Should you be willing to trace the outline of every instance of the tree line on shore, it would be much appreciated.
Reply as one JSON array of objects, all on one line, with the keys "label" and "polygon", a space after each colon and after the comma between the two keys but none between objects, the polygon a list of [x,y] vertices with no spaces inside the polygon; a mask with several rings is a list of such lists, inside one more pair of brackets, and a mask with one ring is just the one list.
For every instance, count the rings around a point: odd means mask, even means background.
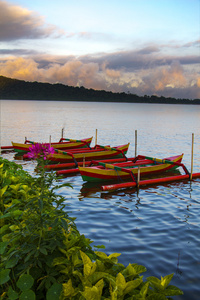
[{"label": "tree line on shore", "polygon": [[135,94],[122,92],[120,93],[114,93],[109,91],[101,90],[88,89],[83,87],[75,87],[62,84],[58,83],[54,84],[37,82],[37,81],[32,82],[21,80],[13,79],[2,76],[0,76],[0,99],[19,100],[41,100],[68,101],[101,102],[141,103],[176,104],[200,104],[200,99],[195,99],[191,100],[187,99],[178,99],[170,97],[165,97],[161,96],[159,97],[155,95],[149,96],[145,95],[143,96],[139,96]]}]

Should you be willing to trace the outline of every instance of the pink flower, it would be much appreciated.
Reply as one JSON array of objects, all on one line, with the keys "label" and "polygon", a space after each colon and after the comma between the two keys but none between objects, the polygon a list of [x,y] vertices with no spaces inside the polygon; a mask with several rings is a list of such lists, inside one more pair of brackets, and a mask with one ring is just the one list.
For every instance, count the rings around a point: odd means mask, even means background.
[{"label": "pink flower", "polygon": [[36,143],[34,144],[30,147],[29,148],[30,152],[28,152],[28,157],[31,158],[38,159],[36,158],[40,158],[42,157],[45,161],[47,158],[47,156],[51,155],[55,152],[54,148],[49,145],[51,144],[46,144]]}]

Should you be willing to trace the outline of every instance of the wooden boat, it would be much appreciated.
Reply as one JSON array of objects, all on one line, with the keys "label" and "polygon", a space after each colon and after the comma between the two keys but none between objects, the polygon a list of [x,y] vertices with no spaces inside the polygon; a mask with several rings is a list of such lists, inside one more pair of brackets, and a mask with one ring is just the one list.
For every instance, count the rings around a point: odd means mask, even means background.
[{"label": "wooden boat", "polygon": [[[61,150],[68,150],[75,149],[90,148],[90,145],[92,141],[93,137],[92,137],[80,140],[61,138],[59,142],[56,142],[50,143],[53,148]],[[16,143],[12,142],[12,147],[13,147],[15,152],[20,153],[26,153],[29,151],[29,147],[32,147],[30,146],[34,144],[37,142],[26,140],[24,144],[20,143]],[[50,144],[48,143],[43,143],[46,144]]]},{"label": "wooden boat", "polygon": [[182,160],[183,154],[163,159],[157,159],[145,156],[140,156],[136,157],[133,161],[129,161],[121,163],[113,164],[108,164],[101,162],[96,162],[97,166],[85,167],[79,167],[79,171],[84,181],[92,182],[109,181],[121,181],[125,179],[134,179],[138,174],[138,166],[139,170],[140,176],[152,175],[158,173],[164,172],[171,169],[178,167]]},{"label": "wooden boat", "polygon": [[49,160],[56,162],[66,162],[64,163],[70,162],[74,162],[77,167],[78,163],[76,162],[86,160],[84,161],[93,160],[99,160],[111,158],[124,157],[127,152],[129,147],[129,143],[127,144],[115,147],[105,146],[96,145],[94,148],[85,150],[83,149],[77,150],[77,149],[65,152],[64,151],[56,150],[56,153],[48,157],[48,161]]},{"label": "wooden boat", "polygon": [[198,173],[189,173],[189,172],[183,164],[181,164],[179,165],[184,168],[185,174],[180,175],[166,176],[159,178],[154,178],[138,181],[134,180],[130,182],[124,182],[122,183],[105,185],[101,186],[101,191],[105,191],[107,192],[111,191],[112,192],[116,190],[123,189],[133,188],[137,188],[137,189],[142,186],[163,184],[180,181],[185,181],[187,180],[192,181],[195,179],[200,178],[200,172]]},{"label": "wooden boat", "polygon": [[[72,174],[77,174],[79,173],[79,169],[78,166],[90,166],[97,161],[91,161],[83,161],[77,162],[77,168],[75,163],[66,163],[47,165],[46,164],[45,169],[50,169],[48,170],[55,169],[61,169],[56,172],[57,175],[62,175],[69,176]],[[121,158],[117,158],[107,159],[101,160],[101,162],[108,163],[113,163],[122,162],[131,161],[135,159],[134,157],[129,158],[125,157]]]}]

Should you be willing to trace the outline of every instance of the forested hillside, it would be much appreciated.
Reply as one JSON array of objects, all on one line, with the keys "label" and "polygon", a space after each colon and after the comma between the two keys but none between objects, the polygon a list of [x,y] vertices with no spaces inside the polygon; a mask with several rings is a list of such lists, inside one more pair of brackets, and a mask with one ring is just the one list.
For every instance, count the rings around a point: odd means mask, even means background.
[{"label": "forested hillside", "polygon": [[158,97],[154,95],[150,96],[139,96],[134,94],[128,93],[114,93],[102,90],[87,89],[83,87],[74,87],[57,83],[53,84],[37,82],[29,82],[21,80],[13,79],[2,76],[0,76],[0,99],[23,100],[47,100],[74,101],[83,101],[106,102],[124,102],[135,103],[159,103],[182,104],[200,104],[200,99],[188,100],[190,99],[178,99],[172,98]]}]

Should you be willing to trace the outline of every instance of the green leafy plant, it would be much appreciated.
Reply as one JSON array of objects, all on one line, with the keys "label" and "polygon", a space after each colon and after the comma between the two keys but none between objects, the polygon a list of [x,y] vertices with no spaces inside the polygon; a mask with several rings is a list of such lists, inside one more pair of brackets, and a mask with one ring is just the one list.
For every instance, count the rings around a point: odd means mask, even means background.
[{"label": "green leafy plant", "polygon": [[[0,232],[0,291],[1,299],[8,299],[12,300],[19,299],[45,299],[49,300],[76,299],[96,300],[101,299],[162,299],[170,299],[169,297],[182,294],[181,290],[176,287],[168,285],[174,275],[168,275],[159,279],[155,277],[148,277],[145,282],[141,274],[146,271],[146,267],[136,264],[130,264],[126,267],[118,262],[119,253],[114,253],[108,256],[103,252],[93,250],[91,245],[92,241],[79,233],[76,227],[74,218],[69,217],[64,203],[65,199],[56,193],[56,189],[60,187],[56,182],[57,178],[53,173],[46,172],[40,168],[39,175],[35,178],[31,176],[18,165],[0,158]],[[44,157],[37,157],[40,167],[44,161]]]}]

